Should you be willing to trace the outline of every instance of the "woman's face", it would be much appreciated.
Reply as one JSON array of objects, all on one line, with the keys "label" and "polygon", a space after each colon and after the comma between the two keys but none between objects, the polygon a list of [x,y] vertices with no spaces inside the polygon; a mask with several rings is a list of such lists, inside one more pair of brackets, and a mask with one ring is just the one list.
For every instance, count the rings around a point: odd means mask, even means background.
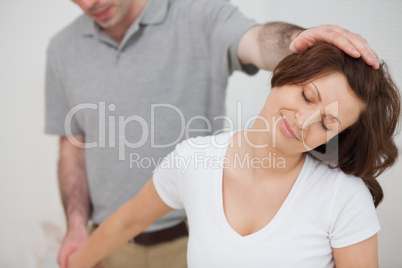
[{"label": "woman's face", "polygon": [[268,97],[263,111],[263,115],[270,123],[273,128],[269,135],[272,139],[271,146],[275,147],[281,151],[288,154],[295,154],[305,152],[317,147],[327,142],[342,131],[356,122],[364,109],[365,105],[354,93],[349,86],[346,77],[342,74],[337,72],[326,76],[312,80],[312,81],[302,85],[286,85],[274,88]]}]

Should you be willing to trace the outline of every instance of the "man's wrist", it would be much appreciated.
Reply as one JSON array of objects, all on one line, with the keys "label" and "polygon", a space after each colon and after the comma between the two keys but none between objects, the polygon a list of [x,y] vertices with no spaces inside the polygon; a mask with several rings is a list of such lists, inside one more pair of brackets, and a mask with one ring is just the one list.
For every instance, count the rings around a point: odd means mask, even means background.
[{"label": "man's wrist", "polygon": [[77,213],[70,213],[70,215],[68,215],[67,225],[68,231],[78,231],[87,230],[88,220],[87,218]]}]

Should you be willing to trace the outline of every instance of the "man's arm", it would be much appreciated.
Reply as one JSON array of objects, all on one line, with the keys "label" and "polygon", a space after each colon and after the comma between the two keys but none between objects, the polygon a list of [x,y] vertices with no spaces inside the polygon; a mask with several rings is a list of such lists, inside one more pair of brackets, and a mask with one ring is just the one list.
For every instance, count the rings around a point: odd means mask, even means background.
[{"label": "man's arm", "polygon": [[153,179],[150,179],[136,196],[122,206],[102,223],[93,233],[85,245],[73,254],[68,261],[68,268],[87,268],[91,267],[114,250],[121,246],[128,241],[143,231],[155,221],[173,209],[164,203],[157,192],[153,183]]},{"label": "man's arm", "polygon": [[333,252],[336,268],[375,268],[379,267],[378,260],[378,254],[377,235],[375,235],[361,242],[347,247],[341,248],[333,248]]},{"label": "man's arm", "polygon": [[274,22],[263,25],[257,25],[249,29],[241,38],[238,49],[238,55],[239,59],[242,64],[255,64],[258,68],[268,70],[273,70],[280,61],[286,56],[290,54],[289,45],[294,38],[304,30],[304,29],[298,26],[279,22]]},{"label": "man's arm", "polygon": [[[67,219],[67,231],[60,249],[57,261],[61,268],[67,268],[67,261],[70,255],[85,243],[88,239],[87,223],[89,218],[91,207],[89,197],[85,165],[84,149],[77,147],[70,142],[67,137],[62,137],[60,140],[60,151],[58,167],[58,177],[61,196]],[[84,135],[81,134],[73,136],[77,141],[84,142]]]},{"label": "man's arm", "polygon": [[341,27],[336,25],[324,25],[307,29],[302,28],[298,26],[281,22],[274,22],[263,25],[257,25],[248,30],[243,36],[240,41],[238,49],[238,55],[239,59],[242,64],[253,64],[262,69],[273,70],[280,60],[291,53],[304,51],[318,41],[323,41],[334,44],[346,53],[353,57],[358,57],[362,56],[366,63],[377,69],[379,68],[379,60],[377,55],[370,47],[364,38]]}]

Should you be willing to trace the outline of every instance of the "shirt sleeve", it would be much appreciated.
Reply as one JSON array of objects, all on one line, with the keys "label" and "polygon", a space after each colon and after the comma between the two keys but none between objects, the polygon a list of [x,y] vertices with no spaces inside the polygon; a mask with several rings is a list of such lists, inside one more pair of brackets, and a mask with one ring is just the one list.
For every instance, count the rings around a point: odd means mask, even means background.
[{"label": "shirt sleeve", "polygon": [[[64,126],[67,115],[70,110],[60,77],[60,70],[58,66],[57,48],[53,42],[51,42],[47,50],[46,76],[45,87],[45,133],[50,134],[54,134],[64,136],[67,134]],[[71,129],[71,134],[80,134],[82,131],[73,115],[70,125]]]},{"label": "shirt sleeve", "polygon": [[180,161],[183,157],[183,156],[179,154],[181,144],[176,146],[175,150],[166,156],[160,163],[158,167],[154,170],[153,175],[153,182],[157,192],[162,200],[170,207],[174,209],[180,209],[184,208],[180,193],[180,175],[182,174],[181,170]]},{"label": "shirt sleeve", "polygon": [[223,1],[214,0],[210,1],[204,1],[206,6],[202,9],[204,13],[202,17],[205,22],[205,28],[210,49],[211,59],[215,65],[228,67],[228,71],[230,75],[234,70],[239,70],[251,75],[257,73],[259,69],[255,66],[251,64],[242,66],[239,60],[237,51],[240,40],[247,30],[256,25],[255,21],[247,18],[234,6],[228,1]]},{"label": "shirt sleeve", "polygon": [[336,193],[333,202],[331,217],[331,226],[329,234],[330,241],[332,248],[339,248],[349,246],[360,242],[369,238],[377,233],[380,229],[380,225],[373,202],[372,196],[363,181],[359,178],[344,175],[341,179],[336,190]]}]

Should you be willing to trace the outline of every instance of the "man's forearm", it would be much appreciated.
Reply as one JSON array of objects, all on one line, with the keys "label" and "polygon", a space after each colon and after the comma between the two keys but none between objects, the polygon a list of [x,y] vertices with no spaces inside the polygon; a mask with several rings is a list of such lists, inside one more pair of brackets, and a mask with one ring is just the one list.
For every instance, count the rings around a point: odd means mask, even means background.
[{"label": "man's forearm", "polygon": [[273,70],[278,63],[286,56],[290,54],[289,46],[293,39],[300,33],[304,30],[304,28],[291,24],[280,22],[273,22],[262,25],[258,38],[258,43],[260,47],[260,51],[262,59],[263,59],[264,69]]},{"label": "man's forearm", "polygon": [[62,139],[60,145],[60,157],[58,167],[59,186],[63,205],[66,213],[68,229],[73,229],[71,228],[86,226],[90,215],[91,208],[88,190],[88,186],[86,177],[84,152],[82,148],[78,148],[73,145],[66,139]]},{"label": "man's forearm", "polygon": [[[67,219],[68,229],[72,228],[78,224],[86,225],[88,221],[90,213],[90,207],[91,209],[89,198],[86,177],[79,174],[72,174],[69,172],[63,172],[63,175],[59,175],[59,183],[61,196]],[[60,167],[64,164],[60,163]]]},{"label": "man's forearm", "polygon": [[239,59],[242,64],[253,64],[259,68],[267,70],[273,70],[276,66],[283,58],[291,53],[289,46],[293,39],[305,29],[298,26],[281,22],[272,22],[262,25],[257,25],[248,30],[243,36],[239,44],[238,53]]}]

